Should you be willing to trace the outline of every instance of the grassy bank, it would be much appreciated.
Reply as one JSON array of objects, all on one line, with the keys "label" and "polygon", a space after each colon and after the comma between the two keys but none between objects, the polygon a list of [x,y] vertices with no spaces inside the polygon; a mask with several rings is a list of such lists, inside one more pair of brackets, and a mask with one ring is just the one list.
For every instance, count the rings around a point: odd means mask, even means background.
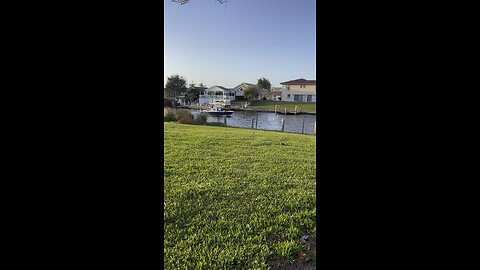
[{"label": "grassy bank", "polygon": [[[165,196],[164,255],[164,269],[268,269],[269,265],[282,264],[293,262],[298,263],[299,253],[304,252],[314,261],[313,242],[316,236],[315,217],[316,158],[315,153],[316,136],[233,128],[185,125],[169,122],[164,124],[164,192]],[[301,237],[307,235],[310,249],[301,244]]]},{"label": "grassy bank", "polygon": [[[316,103],[308,102],[287,102],[267,100],[257,100],[251,102],[251,105],[247,108],[251,109],[266,110],[275,111],[275,105],[280,106],[280,111],[284,111],[286,107],[288,112],[292,112],[295,110],[295,106],[303,112],[316,113]],[[232,101],[232,107],[240,107],[244,105],[246,101],[237,102],[239,101]]]}]

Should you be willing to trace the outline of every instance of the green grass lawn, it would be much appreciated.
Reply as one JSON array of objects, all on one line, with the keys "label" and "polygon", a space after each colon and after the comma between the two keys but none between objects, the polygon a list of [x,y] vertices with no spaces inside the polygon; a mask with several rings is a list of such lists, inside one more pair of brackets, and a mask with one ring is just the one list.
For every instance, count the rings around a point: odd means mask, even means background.
[{"label": "green grass lawn", "polygon": [[316,199],[315,195],[316,183],[316,136],[224,127],[186,125],[170,122],[164,122],[164,187],[165,201],[164,250],[164,269],[267,269],[272,261],[293,262],[297,261],[299,252],[306,252],[314,262],[315,254],[301,245],[300,238],[306,234],[312,242],[316,237]]},{"label": "green grass lawn", "polygon": [[[287,102],[267,100],[258,100],[254,101],[251,101],[251,105],[247,108],[254,109],[264,110],[268,110],[275,111],[275,105],[280,105],[280,111],[284,111],[286,107],[288,112],[293,112],[295,109],[295,105],[301,111],[303,112],[316,113],[316,103],[308,102]],[[246,101],[232,101],[232,107],[239,107],[244,105]]]}]

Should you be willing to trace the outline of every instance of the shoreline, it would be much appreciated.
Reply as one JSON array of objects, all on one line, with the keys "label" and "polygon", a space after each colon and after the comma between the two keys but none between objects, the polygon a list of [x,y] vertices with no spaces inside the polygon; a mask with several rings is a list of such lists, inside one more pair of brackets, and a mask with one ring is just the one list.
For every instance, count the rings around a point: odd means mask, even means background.
[{"label": "shoreline", "polygon": [[[268,112],[275,113],[275,112],[275,110],[256,109],[252,109],[235,107],[231,107],[230,110],[235,111],[243,111],[262,112]],[[196,110],[201,109],[197,106],[193,106],[186,105],[182,106],[177,106],[173,108],[181,108],[192,109]],[[296,116],[297,115],[316,115],[316,112],[297,112]],[[296,115],[294,114],[296,113],[287,111],[287,115]],[[276,113],[281,114],[286,114],[279,111],[276,112]]]}]

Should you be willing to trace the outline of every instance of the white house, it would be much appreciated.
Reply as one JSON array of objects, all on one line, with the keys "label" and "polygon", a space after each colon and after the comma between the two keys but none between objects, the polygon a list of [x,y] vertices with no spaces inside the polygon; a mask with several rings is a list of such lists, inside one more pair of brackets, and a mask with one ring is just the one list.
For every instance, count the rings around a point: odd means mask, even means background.
[{"label": "white house", "polygon": [[271,96],[271,100],[277,101],[281,101],[282,97],[282,88],[280,87],[274,87],[273,89],[272,87]]},{"label": "white house", "polygon": [[236,90],[236,96],[244,96],[244,91],[247,87],[251,87],[256,88],[260,91],[261,91],[261,88],[256,85],[257,84],[245,83],[245,82],[233,88]]},{"label": "white house", "polygon": [[213,86],[209,88],[202,91],[199,96],[199,101],[200,105],[204,106],[214,101],[221,100],[225,100],[228,104],[231,100],[235,100],[235,95],[236,91],[235,89],[231,89],[220,86]]},{"label": "white house", "polygon": [[280,83],[282,86],[282,94],[281,101],[285,101],[308,102],[316,102],[316,80],[308,80],[301,78],[302,79],[293,80],[285,82]]}]

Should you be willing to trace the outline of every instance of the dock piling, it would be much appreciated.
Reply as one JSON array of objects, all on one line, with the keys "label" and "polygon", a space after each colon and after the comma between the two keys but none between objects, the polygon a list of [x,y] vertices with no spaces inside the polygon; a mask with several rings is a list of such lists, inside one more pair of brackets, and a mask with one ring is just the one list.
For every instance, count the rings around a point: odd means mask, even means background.
[{"label": "dock piling", "polygon": [[303,118],[302,125],[302,134],[304,134],[305,120],[305,118]]},{"label": "dock piling", "polygon": [[284,129],[285,119],[281,119],[281,131],[284,132]]}]

